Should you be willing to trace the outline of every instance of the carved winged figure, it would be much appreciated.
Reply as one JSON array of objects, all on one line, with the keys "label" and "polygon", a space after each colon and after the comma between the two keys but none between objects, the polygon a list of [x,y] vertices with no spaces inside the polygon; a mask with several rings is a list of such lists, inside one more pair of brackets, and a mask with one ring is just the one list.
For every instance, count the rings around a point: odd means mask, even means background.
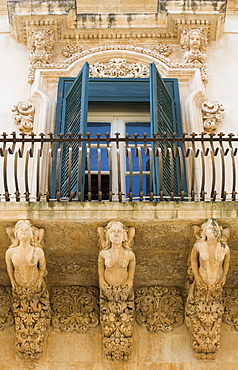
[{"label": "carved winged figure", "polygon": [[16,223],[14,228],[9,227],[6,229],[9,237],[12,242],[6,253],[6,259],[7,269],[11,282],[13,288],[21,287],[22,288],[32,288],[37,291],[39,291],[42,285],[43,279],[46,274],[46,263],[44,253],[42,249],[42,244],[44,233],[44,229],[38,229],[32,225],[29,220],[21,220]]},{"label": "carved winged figure", "polygon": [[119,287],[120,286],[128,286],[131,290],[133,283],[135,268],[135,256],[130,246],[135,234],[135,229],[132,227],[128,229],[119,221],[110,221],[105,228],[101,227],[98,228],[98,232],[100,240],[101,248],[99,255],[98,262],[99,284],[101,289],[104,290],[109,286]]}]

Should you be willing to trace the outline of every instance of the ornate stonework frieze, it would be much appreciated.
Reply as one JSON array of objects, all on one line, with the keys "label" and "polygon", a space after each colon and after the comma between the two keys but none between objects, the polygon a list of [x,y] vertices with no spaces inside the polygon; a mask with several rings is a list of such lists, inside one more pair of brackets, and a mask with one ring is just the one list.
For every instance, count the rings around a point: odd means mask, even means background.
[{"label": "ornate stonework frieze", "polygon": [[34,80],[35,69],[43,67],[51,62],[53,49],[53,34],[50,28],[45,28],[43,29],[36,29],[29,35],[28,40],[29,58],[30,62],[28,78],[28,83],[32,83]]},{"label": "ornate stonework frieze", "polygon": [[90,77],[96,77],[101,78],[105,77],[118,78],[149,78],[149,67],[140,63],[127,63],[125,59],[121,58],[115,58],[110,60],[109,59],[109,63],[96,63],[90,66]]},{"label": "ornate stonework frieze", "polygon": [[236,288],[234,289],[230,288],[227,288],[223,289],[224,310],[223,320],[224,322],[225,323],[232,327],[232,330],[237,331],[238,331],[238,289]]},{"label": "ornate stonework frieze", "polygon": [[204,28],[193,29],[185,28],[182,32],[180,41],[184,56],[185,63],[190,65],[196,68],[200,68],[201,72],[202,79],[204,83],[208,82],[208,78],[206,62],[206,51],[207,39]]},{"label": "ornate stonework frieze", "polygon": [[34,227],[29,220],[21,220],[16,223],[14,228],[8,226],[7,232],[12,242],[6,253],[7,270],[11,281],[12,287],[13,305],[12,305],[15,324],[16,340],[16,345],[18,356],[24,359],[37,359],[41,357],[44,345],[44,335],[49,323],[50,312],[49,299],[49,295],[47,290],[45,281],[46,271],[46,263],[43,248],[43,242],[44,230]]},{"label": "ornate stonework frieze", "polygon": [[82,51],[82,47],[78,45],[75,45],[71,44],[66,46],[62,49],[62,53],[64,57],[68,58],[75,54],[80,52]]},{"label": "ornate stonework frieze", "polygon": [[13,325],[14,321],[13,319],[12,304],[12,298],[11,289],[8,287],[0,286],[0,331],[4,330],[4,328],[9,326]]},{"label": "ornate stonework frieze", "polygon": [[111,220],[105,228],[99,226],[98,231],[101,249],[98,260],[98,267],[100,291],[100,315],[103,337],[103,344],[105,357],[109,360],[118,361],[124,361],[128,360],[132,351],[133,320],[134,304],[133,282],[135,267],[135,256],[131,248],[131,244],[136,230],[132,227],[128,229],[120,222]]},{"label": "ornate stonework frieze", "polygon": [[218,128],[218,123],[223,119],[225,111],[223,105],[216,102],[213,102],[209,100],[204,101],[202,104],[201,108],[202,112],[203,120],[204,131],[209,133],[214,131]]},{"label": "ornate stonework frieze", "polygon": [[172,49],[170,45],[164,44],[159,44],[155,46],[151,49],[155,52],[163,55],[166,57],[167,57],[172,53]]},{"label": "ornate stonework frieze", "polygon": [[75,331],[83,333],[89,330],[90,328],[95,327],[99,324],[99,292],[98,288],[92,287],[70,286],[64,287],[56,287],[52,288],[51,293],[52,322],[53,327],[62,331],[63,332],[70,332]]},{"label": "ornate stonework frieze", "polygon": [[20,132],[27,134],[33,132],[34,122],[35,108],[32,102],[28,101],[22,101],[12,107],[12,111],[14,115],[14,121],[15,123],[18,127]]},{"label": "ornate stonework frieze", "polygon": [[198,241],[194,244],[191,254],[191,265],[188,272],[188,293],[185,311],[185,321],[190,331],[192,344],[197,358],[204,359],[214,359],[220,344],[220,330],[224,308],[222,296],[222,288],[225,283],[227,274],[229,267],[230,251],[226,241],[229,236],[229,229],[223,229],[215,219],[208,219],[202,224],[201,228],[193,227]]},{"label": "ornate stonework frieze", "polygon": [[183,323],[184,319],[184,306],[183,301],[180,290],[174,287],[169,287],[155,286],[153,287],[143,287],[135,291],[135,308],[136,320],[139,325],[146,327],[148,331],[153,332],[160,331],[167,332],[172,331],[174,327],[178,327]]}]

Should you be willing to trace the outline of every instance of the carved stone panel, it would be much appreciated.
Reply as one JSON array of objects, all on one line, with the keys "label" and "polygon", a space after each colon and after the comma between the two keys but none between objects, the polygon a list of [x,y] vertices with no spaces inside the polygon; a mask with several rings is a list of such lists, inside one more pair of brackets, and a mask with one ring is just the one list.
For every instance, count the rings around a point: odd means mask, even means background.
[{"label": "carved stone panel", "polygon": [[237,288],[233,289],[229,288],[225,288],[223,291],[224,309],[223,321],[230,326],[231,326],[232,330],[237,331],[238,331],[238,290]]},{"label": "carved stone panel", "polygon": [[138,324],[146,327],[148,331],[154,332],[159,331],[167,332],[172,331],[174,327],[178,327],[183,323],[184,319],[184,306],[183,301],[180,290],[174,287],[169,287],[156,286],[152,287],[143,287],[135,291],[135,317]]},{"label": "carved stone panel", "polygon": [[51,297],[52,319],[52,326],[57,329],[61,330],[63,332],[70,332],[75,331],[83,333],[89,330],[90,328],[95,327],[99,324],[99,304],[98,300],[99,296],[99,292],[98,288],[94,287],[70,286],[65,287],[55,287],[51,289]]},{"label": "carved stone panel", "polygon": [[141,63],[128,63],[125,59],[119,58],[115,58],[106,63],[102,63],[98,62],[90,66],[90,77],[107,78],[149,78],[149,67]]},{"label": "carved stone panel", "polygon": [[0,331],[5,329],[3,328],[13,325],[14,321],[13,319],[12,304],[12,298],[11,289],[8,287],[0,286]]}]

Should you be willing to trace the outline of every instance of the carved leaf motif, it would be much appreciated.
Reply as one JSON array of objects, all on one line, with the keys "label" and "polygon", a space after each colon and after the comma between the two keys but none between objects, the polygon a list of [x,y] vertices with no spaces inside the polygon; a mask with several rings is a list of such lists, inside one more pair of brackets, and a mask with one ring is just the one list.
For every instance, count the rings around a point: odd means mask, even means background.
[{"label": "carved leaf motif", "polygon": [[223,321],[227,324],[231,326],[232,330],[237,331],[238,331],[238,289],[225,288],[223,291],[224,306],[224,310]]},{"label": "carved leaf motif", "polygon": [[183,322],[183,318],[184,310],[182,297],[180,292],[178,288],[171,288],[156,286],[154,287],[147,287],[136,290],[135,307],[136,317],[136,321],[141,325],[146,327],[148,331],[156,332],[157,331],[172,331],[173,327],[180,326]]},{"label": "carved leaf motif", "polygon": [[13,319],[12,306],[12,300],[11,289],[7,287],[0,286],[0,331],[2,330],[6,327],[13,325],[14,321]]},{"label": "carved leaf motif", "polygon": [[127,63],[125,59],[117,58],[113,58],[107,63],[102,63],[98,62],[90,66],[90,77],[94,77],[115,78],[149,78],[149,67],[140,63]]},{"label": "carved leaf motif", "polygon": [[51,292],[52,320],[52,326],[64,332],[71,332],[75,330],[82,333],[99,324],[98,288],[93,287],[68,286],[61,288],[53,288]]}]

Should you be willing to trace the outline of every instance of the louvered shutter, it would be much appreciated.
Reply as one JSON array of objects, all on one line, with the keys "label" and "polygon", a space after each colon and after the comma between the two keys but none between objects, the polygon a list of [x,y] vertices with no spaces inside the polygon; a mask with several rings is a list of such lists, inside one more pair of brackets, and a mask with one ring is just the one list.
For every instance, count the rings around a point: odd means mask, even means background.
[{"label": "louvered shutter", "polygon": [[[150,104],[151,126],[151,131],[159,136],[163,136],[163,132],[167,132],[167,136],[172,137],[172,134],[177,132],[174,101],[166,87],[154,63],[152,63],[150,67]],[[171,167],[169,158],[165,158],[164,147],[165,146],[161,143],[156,144],[160,147],[163,155],[163,191],[165,196],[170,195],[171,185]],[[154,191],[156,195],[159,195],[159,178],[160,174],[159,169],[159,162],[158,158],[155,158],[154,163]],[[178,178],[179,174],[177,161],[176,158],[173,162],[174,166],[174,174],[173,178],[175,195],[178,195],[178,184],[179,180]],[[172,143],[167,143],[167,148],[172,148]]]},{"label": "louvered shutter", "polygon": [[[86,62],[63,101],[62,122],[62,127],[64,135],[71,133],[73,137],[77,137],[79,132],[85,136],[87,129],[88,97],[89,68],[89,64]],[[79,159],[78,152],[78,143],[73,143],[72,150],[72,167],[70,181],[70,190],[69,187],[69,144],[65,143],[63,145],[61,167],[61,173],[60,190],[62,196],[68,196],[69,191],[77,193],[78,191],[78,164]],[[82,170],[81,183],[81,191],[83,195],[85,176],[85,145],[82,145],[82,161],[81,166]]]}]

